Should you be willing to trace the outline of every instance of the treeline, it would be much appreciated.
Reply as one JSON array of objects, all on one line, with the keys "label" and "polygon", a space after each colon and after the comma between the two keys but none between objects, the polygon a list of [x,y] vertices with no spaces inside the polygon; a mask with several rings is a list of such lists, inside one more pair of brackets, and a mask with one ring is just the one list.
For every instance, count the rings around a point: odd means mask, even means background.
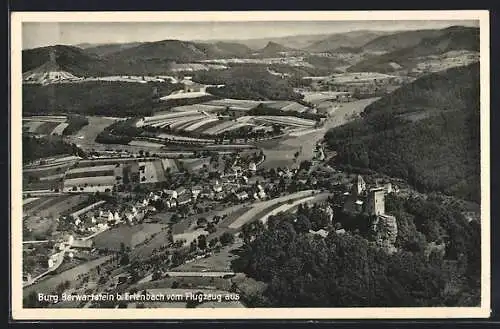
[{"label": "treeline", "polygon": [[[398,217],[399,235],[408,236],[412,226],[425,232],[431,223],[448,235],[448,243],[443,254],[436,249],[412,250],[402,247],[396,253],[388,254],[360,235],[349,231],[341,235],[332,230],[326,238],[308,233],[308,219],[282,214],[269,218],[267,228],[261,225],[249,227],[244,235],[245,243],[240,258],[233,261],[233,268],[269,285],[262,296],[250,296],[251,307],[418,307],[441,306],[478,306],[480,301],[480,227],[475,223],[468,224],[463,217],[449,209],[420,200],[412,200],[395,211]],[[399,224],[399,216],[404,213],[408,215],[405,223]],[[432,235],[430,231],[423,235],[423,239]]]},{"label": "treeline", "polygon": [[248,111],[246,115],[257,116],[292,116],[300,118],[313,120],[318,121],[326,116],[322,114],[309,113],[303,112],[302,113],[294,111],[283,111],[279,109],[267,107],[263,104],[259,104],[258,106]]},{"label": "treeline", "polygon": [[39,138],[38,137],[22,135],[23,163],[31,162],[41,158],[50,157],[65,154],[69,154],[81,156],[86,154],[74,144],[69,144],[63,141],[62,137],[56,136],[47,136]]},{"label": "treeline", "polygon": [[324,136],[329,147],[337,151],[336,163],[349,170],[369,169],[404,179],[419,190],[424,192],[437,190],[476,202],[480,202],[480,158],[479,101],[477,71],[478,67],[474,65],[465,68],[451,69],[444,73],[430,76],[417,80],[414,84],[404,87],[366,108],[362,119],[331,130]]},{"label": "treeline", "polygon": [[137,137],[144,133],[144,129],[141,127],[137,127],[135,124],[136,118],[132,118],[130,119],[117,121],[112,124],[108,126],[96,136],[96,142],[104,144],[120,144],[125,145],[132,141],[134,137]]},{"label": "treeline", "polygon": [[227,70],[198,72],[194,74],[193,80],[207,84],[223,84],[226,86],[219,88],[213,87],[207,88],[207,92],[219,97],[228,98],[258,100],[294,100],[303,98],[300,94],[295,93],[290,83],[286,80],[272,75],[267,71],[266,67],[260,66],[240,66],[234,67]]},{"label": "treeline", "polygon": [[23,113],[35,113],[39,114],[55,113],[95,115],[115,116],[119,117],[141,115],[150,115],[155,111],[155,107],[159,106],[157,97],[155,97],[154,91],[155,87],[160,95],[166,95],[175,90],[181,89],[180,85],[165,83],[155,83],[151,82],[145,83],[112,82],[100,81],[91,81],[82,83],[54,84],[45,86],[35,85],[23,85]]}]

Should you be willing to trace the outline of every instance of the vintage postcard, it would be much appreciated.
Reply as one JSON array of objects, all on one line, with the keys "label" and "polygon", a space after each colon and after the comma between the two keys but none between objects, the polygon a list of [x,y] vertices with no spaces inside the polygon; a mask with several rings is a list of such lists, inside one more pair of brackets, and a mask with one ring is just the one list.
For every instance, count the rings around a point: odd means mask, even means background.
[{"label": "vintage postcard", "polygon": [[11,306],[13,319],[342,319],[485,318],[490,316],[489,12],[485,11],[256,12],[13,12],[11,18]]}]

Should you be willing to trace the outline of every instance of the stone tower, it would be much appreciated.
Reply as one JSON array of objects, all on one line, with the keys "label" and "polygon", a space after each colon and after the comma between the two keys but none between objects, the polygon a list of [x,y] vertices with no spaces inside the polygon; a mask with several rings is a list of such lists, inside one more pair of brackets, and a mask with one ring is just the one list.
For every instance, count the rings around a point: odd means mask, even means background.
[{"label": "stone tower", "polygon": [[380,188],[375,188],[370,190],[367,201],[365,210],[367,214],[372,215],[381,215],[385,214],[385,189],[382,187],[378,187]]},{"label": "stone tower", "polygon": [[366,190],[366,184],[362,176],[360,175],[358,175],[355,184],[355,191],[356,195],[359,195]]}]

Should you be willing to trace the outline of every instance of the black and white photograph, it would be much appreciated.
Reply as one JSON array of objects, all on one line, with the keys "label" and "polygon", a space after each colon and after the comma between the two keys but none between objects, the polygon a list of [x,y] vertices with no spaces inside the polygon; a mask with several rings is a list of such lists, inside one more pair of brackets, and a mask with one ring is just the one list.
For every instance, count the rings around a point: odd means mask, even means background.
[{"label": "black and white photograph", "polygon": [[488,317],[490,308],[489,219],[489,35],[488,11],[372,12],[253,12],[101,13],[13,13],[11,65],[12,214],[11,218],[13,311],[20,319],[123,318],[259,318]]}]

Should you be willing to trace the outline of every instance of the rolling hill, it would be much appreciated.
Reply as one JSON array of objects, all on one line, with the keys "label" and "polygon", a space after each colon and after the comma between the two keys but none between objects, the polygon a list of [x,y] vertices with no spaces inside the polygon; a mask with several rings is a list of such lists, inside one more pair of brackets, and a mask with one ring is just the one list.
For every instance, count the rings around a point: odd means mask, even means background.
[{"label": "rolling hill", "polygon": [[[22,69],[24,73],[38,68],[38,74],[45,69],[48,72],[55,70],[67,72],[76,76],[82,77],[87,76],[96,76],[106,74],[109,68],[104,61],[97,56],[89,54],[80,48],[72,46],[60,45],[51,46],[25,50],[22,53]],[[46,63],[52,63],[50,65]]]},{"label": "rolling hill", "polygon": [[292,52],[297,50],[287,47],[286,47],[278,43],[270,41],[265,47],[259,50],[259,54],[264,57],[272,57],[279,56],[281,53]]},{"label": "rolling hill", "polygon": [[[389,36],[384,37],[383,42],[377,42],[375,48],[379,49],[384,46],[388,50],[401,40],[401,44],[410,46],[392,51],[388,53],[377,56],[373,56],[357,63],[347,70],[354,72],[365,71],[388,72],[397,70],[402,68],[407,69],[413,68],[420,62],[424,61],[426,56],[440,55],[449,52],[463,50],[479,52],[479,29],[475,28],[455,26],[444,29],[436,30],[414,31],[399,33]],[[363,48],[373,48],[373,45],[367,44]]]},{"label": "rolling hill", "polygon": [[420,30],[404,31],[386,35],[380,36],[370,41],[363,45],[363,49],[367,51],[381,51],[390,52],[396,50],[415,46],[420,43],[423,39],[428,38],[436,37],[440,35],[441,31],[434,29],[430,29],[426,30]]},{"label": "rolling hill", "polygon": [[440,191],[480,203],[480,174],[479,155],[480,149],[479,108],[479,63],[468,66],[455,68],[422,77],[384,97],[367,107],[361,119],[341,127],[330,130],[325,137],[330,148],[338,152],[336,160],[339,165],[360,170],[373,170],[404,179],[421,191]]},{"label": "rolling hill", "polygon": [[236,43],[220,42],[212,44],[208,43],[198,43],[176,40],[163,40],[163,41],[143,43],[138,46],[129,48],[113,53],[106,57],[109,60],[115,62],[120,60],[130,62],[138,61],[157,60],[165,62],[171,61],[182,62],[190,62],[213,58],[219,58],[238,57],[250,54],[251,50],[247,47]]},{"label": "rolling hill", "polygon": [[392,32],[380,31],[367,31],[363,30],[361,31],[353,31],[344,33],[340,33],[331,35],[324,39],[317,41],[313,43],[305,49],[312,52],[324,52],[333,51],[338,48],[343,47],[347,47],[358,48],[363,46],[373,40],[379,37],[386,35]]}]

